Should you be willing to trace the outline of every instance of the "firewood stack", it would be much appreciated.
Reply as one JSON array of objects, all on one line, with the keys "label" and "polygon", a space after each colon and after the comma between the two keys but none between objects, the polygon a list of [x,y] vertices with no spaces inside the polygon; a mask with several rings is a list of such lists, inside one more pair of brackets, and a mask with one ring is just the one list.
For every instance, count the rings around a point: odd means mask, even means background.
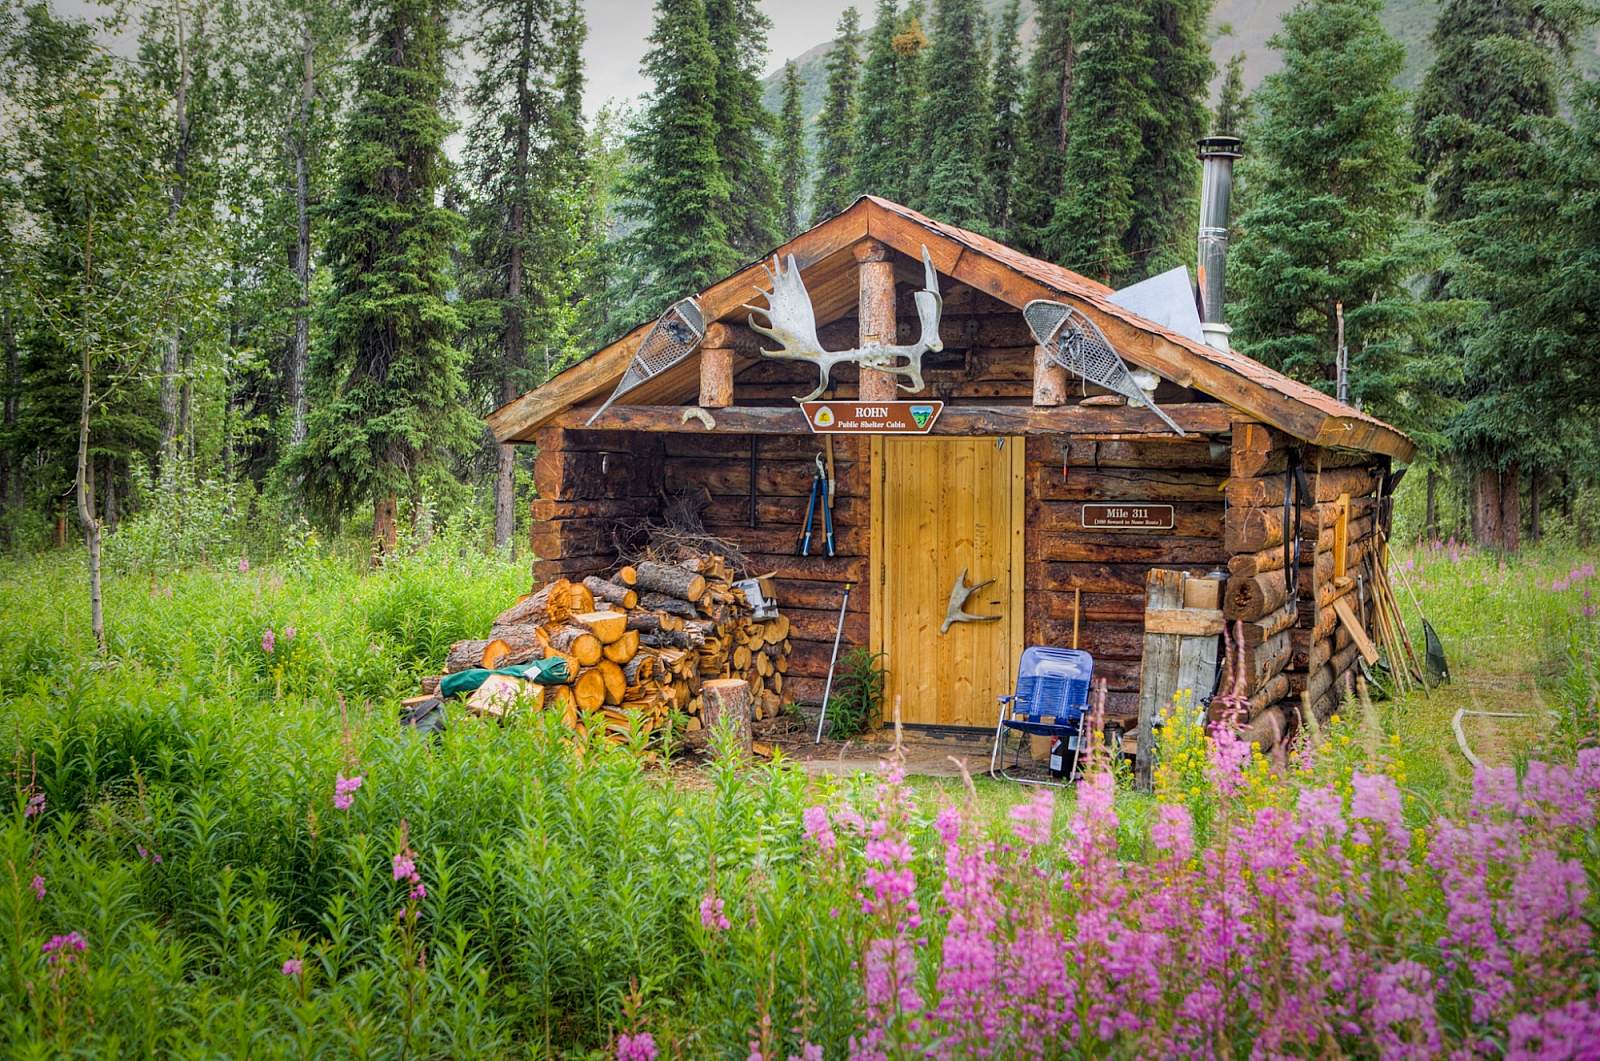
[{"label": "firewood stack", "polygon": [[[620,742],[629,731],[631,711],[646,732],[659,728],[674,709],[685,713],[690,733],[706,728],[702,683],[716,678],[747,681],[755,720],[775,716],[781,704],[790,647],[788,619],[781,615],[765,621],[756,620],[742,592],[735,588],[732,567],[723,556],[703,552],[669,563],[651,560],[621,567],[608,578],[590,576],[577,583],[562,578],[535,589],[498,616],[487,638],[456,642],[446,655],[445,674],[481,666],[490,670],[554,656],[566,659],[570,682],[543,689],[542,708],[561,711],[565,725],[581,731],[590,712],[602,715],[609,739]],[[433,692],[440,678],[424,679],[424,692]]]}]

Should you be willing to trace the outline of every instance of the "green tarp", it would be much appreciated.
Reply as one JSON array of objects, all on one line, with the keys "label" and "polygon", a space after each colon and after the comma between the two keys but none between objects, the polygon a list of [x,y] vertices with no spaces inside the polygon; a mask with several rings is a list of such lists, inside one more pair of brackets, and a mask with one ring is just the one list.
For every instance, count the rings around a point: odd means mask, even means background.
[{"label": "green tarp", "polygon": [[554,657],[493,670],[476,668],[445,675],[440,682],[437,695],[447,699],[474,692],[492,675],[502,675],[531,680],[540,685],[555,685],[564,683],[572,677],[568,674],[566,660],[560,657]]}]

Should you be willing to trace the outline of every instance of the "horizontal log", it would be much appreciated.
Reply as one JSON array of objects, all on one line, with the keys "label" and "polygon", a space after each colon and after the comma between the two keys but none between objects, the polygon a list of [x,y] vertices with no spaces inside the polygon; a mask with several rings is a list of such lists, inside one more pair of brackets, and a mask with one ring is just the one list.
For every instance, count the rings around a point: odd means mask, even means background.
[{"label": "horizontal log", "polygon": [[1220,542],[1214,538],[1188,538],[1164,536],[1116,536],[1101,534],[1072,535],[1041,531],[1029,536],[1027,556],[1044,561],[1111,563],[1144,563],[1154,565],[1206,568],[1219,566],[1227,559]]},{"label": "horizontal log", "polygon": [[[1076,596],[1071,590],[1060,591],[1046,589],[1030,580],[1027,585],[1026,598],[1030,620],[1036,616],[1040,619],[1071,619],[1077,603],[1081,622],[1126,622],[1142,624],[1145,605],[1143,590],[1106,593],[1086,592]],[[1038,639],[1030,636],[1030,642],[1037,643]]]},{"label": "horizontal log", "polygon": [[1248,577],[1233,576],[1229,578],[1225,590],[1223,607],[1224,613],[1228,619],[1258,620],[1282,608],[1288,600],[1286,581],[1282,570]]},{"label": "horizontal log", "polygon": [[[1065,406],[1051,408],[1002,405],[954,405],[945,407],[930,433],[935,435],[978,436],[1089,433],[1145,434],[1168,437],[1171,433],[1160,418],[1145,408]],[[714,432],[738,434],[811,434],[804,412],[795,405],[782,406],[744,406],[716,411]],[[605,429],[652,432],[704,432],[696,420],[685,426],[682,417],[684,406],[653,406],[617,404],[600,414],[595,425]],[[1218,402],[1168,405],[1162,409],[1185,431],[1197,434],[1227,434],[1231,429],[1231,410]],[[572,407],[556,415],[550,423],[569,428],[582,426],[592,413],[588,407]]]},{"label": "horizontal log", "polygon": [[1254,744],[1264,754],[1272,751],[1290,732],[1290,715],[1281,704],[1275,703],[1255,711],[1250,721],[1239,730],[1238,737],[1247,744]]},{"label": "horizontal log", "polygon": [[1084,501],[1211,502],[1218,500],[1223,480],[1221,473],[1209,471],[1177,471],[1162,469],[1094,469],[1072,468],[1065,470],[1040,466],[1033,470],[1036,481],[1032,494],[1045,501]]},{"label": "horizontal log", "polygon": [[1086,529],[1082,526],[1082,502],[1046,500],[1039,498],[1032,485],[1036,480],[1030,478],[1027,507],[1028,528],[1051,531],[1065,531],[1100,536],[1109,540],[1134,540],[1167,536],[1222,539],[1224,510],[1219,493],[1213,500],[1205,502],[1173,502],[1174,527],[1164,530],[1148,530],[1130,529],[1115,531],[1094,528]]},{"label": "horizontal log", "polygon": [[631,498],[579,500],[544,497],[532,499],[529,512],[535,522],[550,520],[586,518],[635,519],[648,515],[655,503],[653,498]]},{"label": "horizontal log", "polygon": [[[670,493],[705,494],[748,498],[750,483],[748,462],[714,458],[673,458],[665,463],[661,472],[662,483]],[[796,518],[803,518],[805,501],[811,491],[816,469],[814,460],[760,460],[757,466],[756,489],[758,497],[780,496],[799,499]],[[864,496],[867,487],[866,476],[853,474],[853,464],[836,460],[835,497]]]},{"label": "horizontal log", "polygon": [[[1362,467],[1339,469],[1326,468],[1319,474],[1307,473],[1315,502],[1333,502],[1342,494],[1348,493],[1353,497],[1370,493],[1377,485],[1376,477],[1370,469]],[[1244,477],[1236,475],[1229,479],[1226,490],[1229,505],[1245,507],[1267,507],[1282,504],[1286,477],[1281,474],[1267,477]]]},{"label": "horizontal log", "polygon": [[1226,442],[1207,439],[1169,438],[1142,440],[1104,440],[1072,438],[1054,444],[1048,462],[1059,470],[1063,465],[1101,469],[1113,468],[1187,470],[1211,469],[1219,473],[1219,483],[1229,468],[1229,448]]},{"label": "horizontal log", "polygon": [[[1284,670],[1291,657],[1291,647],[1290,631],[1284,630],[1274,635],[1266,641],[1256,646],[1245,646],[1242,653],[1246,686],[1252,697],[1260,693],[1269,680]],[[1236,648],[1229,656],[1224,667],[1221,689],[1233,689],[1235,678],[1234,673],[1240,651]]]},{"label": "horizontal log", "polygon": [[1278,632],[1293,628],[1298,616],[1297,611],[1293,604],[1286,602],[1284,606],[1260,619],[1240,624],[1246,646],[1260,645]]}]

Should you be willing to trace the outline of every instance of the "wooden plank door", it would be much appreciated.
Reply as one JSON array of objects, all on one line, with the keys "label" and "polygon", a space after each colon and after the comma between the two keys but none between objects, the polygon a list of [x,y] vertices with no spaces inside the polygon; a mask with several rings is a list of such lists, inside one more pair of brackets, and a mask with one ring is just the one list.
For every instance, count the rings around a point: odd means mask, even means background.
[{"label": "wooden plank door", "polygon": [[[1024,443],[1022,438],[902,438],[884,436],[873,439],[871,612],[874,650],[883,652],[887,672],[885,711],[888,720],[898,696],[903,723],[970,727],[993,727],[997,697],[1011,691],[1023,638]],[[974,615],[999,617],[991,622],[956,622],[941,634],[953,585],[964,569],[968,585],[995,580],[968,600],[966,610]]]}]

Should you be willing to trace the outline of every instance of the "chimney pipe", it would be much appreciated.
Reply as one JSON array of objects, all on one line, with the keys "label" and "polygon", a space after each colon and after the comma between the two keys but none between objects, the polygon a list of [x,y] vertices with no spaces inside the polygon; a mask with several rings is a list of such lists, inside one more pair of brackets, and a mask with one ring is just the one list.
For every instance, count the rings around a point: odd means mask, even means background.
[{"label": "chimney pipe", "polygon": [[1198,237],[1197,270],[1202,328],[1208,344],[1223,351],[1228,349],[1231,330],[1225,323],[1224,295],[1233,163],[1242,156],[1242,139],[1232,136],[1209,136],[1198,140],[1198,156],[1203,165],[1200,219]]}]

